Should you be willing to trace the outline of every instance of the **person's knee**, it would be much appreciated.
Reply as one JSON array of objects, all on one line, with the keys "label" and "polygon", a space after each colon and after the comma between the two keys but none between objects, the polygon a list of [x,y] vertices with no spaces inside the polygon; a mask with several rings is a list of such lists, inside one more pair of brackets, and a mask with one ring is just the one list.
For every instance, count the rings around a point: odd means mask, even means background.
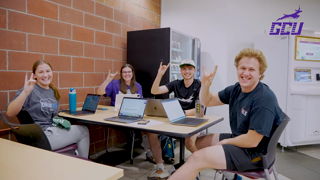
[{"label": "person's knee", "polygon": [[188,160],[189,162],[193,164],[197,164],[202,162],[204,160],[203,155],[204,154],[199,151],[195,152],[188,158]]},{"label": "person's knee", "polygon": [[186,147],[189,151],[195,147],[195,143],[191,138],[187,138],[186,140],[185,138],[185,145]]},{"label": "person's knee", "polygon": [[148,137],[149,140],[153,140],[158,139],[158,134],[151,133],[147,133]]},{"label": "person's knee", "polygon": [[80,133],[85,136],[88,136],[89,138],[89,130],[87,126],[83,125],[77,125],[79,130],[80,130]]}]

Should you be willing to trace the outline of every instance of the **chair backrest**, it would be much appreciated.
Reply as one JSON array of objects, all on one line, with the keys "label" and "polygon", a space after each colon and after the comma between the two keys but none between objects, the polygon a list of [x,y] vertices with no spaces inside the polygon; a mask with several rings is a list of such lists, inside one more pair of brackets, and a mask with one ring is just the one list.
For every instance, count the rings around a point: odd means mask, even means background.
[{"label": "chair backrest", "polygon": [[282,133],[290,120],[290,118],[283,112],[282,111],[281,117],[282,121],[281,124],[277,127],[270,140],[268,144],[267,153],[266,155],[262,156],[262,160],[263,162],[264,168],[268,168],[272,166],[275,160],[276,154],[276,150],[278,142]]},{"label": "chair backrest", "polygon": [[[52,151],[51,145],[50,144],[46,136],[41,128],[38,124],[25,124],[27,125],[21,124],[14,124],[8,121],[8,120],[4,115],[3,117],[5,122],[10,125],[11,129],[12,130],[16,137],[18,142],[20,143],[47,150]],[[17,129],[15,128],[16,126],[17,128]]]},{"label": "chair backrest", "polygon": [[17,114],[18,121],[19,119],[20,124],[33,124],[34,122],[32,118],[28,112],[26,111],[20,111],[18,115]]}]

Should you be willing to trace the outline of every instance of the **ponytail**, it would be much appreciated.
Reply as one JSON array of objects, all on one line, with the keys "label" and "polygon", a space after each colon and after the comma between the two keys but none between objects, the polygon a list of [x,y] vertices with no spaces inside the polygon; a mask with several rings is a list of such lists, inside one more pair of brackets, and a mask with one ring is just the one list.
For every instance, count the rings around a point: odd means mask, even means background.
[{"label": "ponytail", "polygon": [[53,89],[54,91],[55,98],[58,100],[60,100],[60,95],[59,91],[53,84],[49,84],[49,87]]}]

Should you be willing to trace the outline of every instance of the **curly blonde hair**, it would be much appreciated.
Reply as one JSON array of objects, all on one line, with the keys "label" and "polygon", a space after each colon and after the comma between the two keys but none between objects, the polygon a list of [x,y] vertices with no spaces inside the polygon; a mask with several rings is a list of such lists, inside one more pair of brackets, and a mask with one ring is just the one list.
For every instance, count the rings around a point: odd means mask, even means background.
[{"label": "curly blonde hair", "polygon": [[262,80],[264,77],[264,72],[266,71],[267,67],[266,59],[262,51],[256,49],[250,48],[246,48],[242,50],[241,50],[235,58],[234,62],[234,66],[235,64],[236,68],[238,68],[238,64],[240,60],[244,57],[252,58],[256,58],[260,64],[259,71],[261,74],[261,75],[259,79]]}]

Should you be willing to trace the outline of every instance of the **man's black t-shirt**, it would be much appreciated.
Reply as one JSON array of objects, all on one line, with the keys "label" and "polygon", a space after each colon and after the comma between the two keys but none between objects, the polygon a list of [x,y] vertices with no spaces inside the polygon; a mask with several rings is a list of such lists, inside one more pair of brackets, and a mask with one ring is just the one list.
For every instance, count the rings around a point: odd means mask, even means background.
[{"label": "man's black t-shirt", "polygon": [[229,104],[229,111],[230,125],[232,134],[236,136],[240,135],[245,134],[250,130],[254,130],[260,134],[265,136],[263,138],[256,148],[247,148],[247,149],[253,159],[254,158],[260,156],[266,152],[268,143],[273,133],[278,126],[282,120],[280,119],[282,111],[279,106],[276,97],[272,91],[268,86],[263,83],[259,82],[255,89],[248,93],[242,93],[241,87],[239,83],[228,87],[218,93],[220,99],[222,103]]},{"label": "man's black t-shirt", "polygon": [[183,110],[187,110],[195,108],[195,100],[199,97],[199,93],[201,85],[201,83],[199,80],[195,79],[194,78],[194,82],[187,88],[184,84],[184,80],[177,80],[170,82],[169,83],[165,85],[168,89],[169,91],[168,93],[174,92],[176,99],[177,97],[179,101]]}]

